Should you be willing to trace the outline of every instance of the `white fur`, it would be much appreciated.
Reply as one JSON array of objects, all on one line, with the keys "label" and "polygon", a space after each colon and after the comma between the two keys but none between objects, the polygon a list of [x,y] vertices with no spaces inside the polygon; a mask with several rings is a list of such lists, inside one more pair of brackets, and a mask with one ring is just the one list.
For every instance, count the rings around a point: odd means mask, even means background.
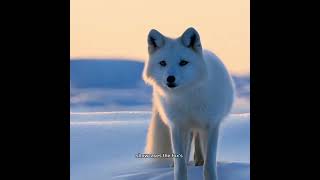
[{"label": "white fur", "polygon": [[[183,154],[183,158],[174,158],[174,174],[175,180],[187,180],[187,164],[191,146],[191,141],[190,132],[199,133],[201,150],[204,160],[204,166],[203,171],[205,180],[217,180],[216,163],[217,144],[219,131],[219,126],[221,122],[229,113],[234,100],[234,88],[232,80],[227,70],[219,58],[212,53],[202,49],[199,34],[195,29],[189,28],[179,38],[173,39],[164,36],[156,30],[151,30],[148,37],[149,53],[149,59],[145,64],[143,75],[143,79],[149,84],[153,86],[153,114],[147,137],[146,149],[146,153],[168,153]],[[175,76],[177,87],[171,89],[167,85],[167,79],[168,75]],[[182,59],[190,62],[183,67],[178,64]],[[168,64],[164,67],[158,63],[164,59]]]}]

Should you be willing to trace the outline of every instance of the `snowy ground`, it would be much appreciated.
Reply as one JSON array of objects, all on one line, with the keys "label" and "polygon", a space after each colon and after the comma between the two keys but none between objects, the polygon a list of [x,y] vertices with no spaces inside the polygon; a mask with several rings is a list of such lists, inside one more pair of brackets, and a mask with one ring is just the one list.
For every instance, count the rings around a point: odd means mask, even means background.
[{"label": "snowy ground", "polygon": [[[168,167],[153,167],[146,164],[144,160],[135,158],[136,153],[143,153],[148,124],[150,117],[150,112],[121,112],[99,113],[72,113],[70,122],[71,128],[71,180],[84,180],[121,179],[172,179],[173,168]],[[220,180],[236,180],[249,179],[249,163],[250,155],[249,147],[250,127],[249,122],[250,116],[247,112],[246,114],[240,114],[232,115],[223,123],[220,137],[218,161],[220,161],[218,169]],[[202,175],[201,171],[202,167],[189,166],[189,179],[199,179]]]},{"label": "snowy ground", "polygon": [[[151,89],[141,82],[140,74],[142,69],[141,63],[122,61],[123,62],[115,61],[110,62],[102,61],[75,61],[71,63],[70,122],[70,135],[71,149],[70,156],[71,180],[105,180],[112,179],[119,180],[123,179],[136,180],[142,180],[146,179],[158,180],[173,179],[173,167],[152,166],[146,162],[148,160],[138,159],[134,156],[138,153],[143,153],[148,124],[151,116],[151,100],[150,102]],[[234,77],[237,85],[238,97],[231,115],[224,121],[220,132],[220,136],[218,154],[218,174],[219,180],[250,180],[250,174],[250,88],[249,77]],[[189,180],[197,180],[202,178],[202,167],[188,166],[188,176]]]}]

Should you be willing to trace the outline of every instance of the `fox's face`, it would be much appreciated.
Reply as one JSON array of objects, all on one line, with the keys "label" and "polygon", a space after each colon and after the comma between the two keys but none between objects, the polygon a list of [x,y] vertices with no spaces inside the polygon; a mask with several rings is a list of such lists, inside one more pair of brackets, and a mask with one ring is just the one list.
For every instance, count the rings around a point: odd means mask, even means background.
[{"label": "fox's face", "polygon": [[150,30],[148,37],[148,42],[149,60],[145,64],[143,75],[144,80],[151,85],[156,86],[166,91],[175,91],[181,89],[190,88],[194,87],[206,77],[206,69],[204,59],[203,61],[202,49],[199,35],[195,29],[189,28],[184,32],[182,36],[176,39],[172,39],[164,36],[156,30]]}]

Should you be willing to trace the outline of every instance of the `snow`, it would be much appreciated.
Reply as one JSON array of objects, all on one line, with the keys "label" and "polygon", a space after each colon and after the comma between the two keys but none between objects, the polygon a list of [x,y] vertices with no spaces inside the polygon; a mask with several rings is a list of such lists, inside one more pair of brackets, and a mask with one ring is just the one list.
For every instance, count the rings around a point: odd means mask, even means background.
[{"label": "snow", "polygon": [[[250,179],[249,164],[245,163],[237,163],[219,162],[218,165],[218,178],[221,180],[246,180]],[[173,172],[172,168],[156,168],[152,169],[149,169],[145,170],[135,171],[125,174],[116,176],[111,179],[118,180],[123,179],[138,180],[144,179],[157,180],[164,180],[173,179]],[[193,180],[198,180],[202,178],[203,177],[202,172],[202,167],[194,166],[192,167],[188,167],[188,179]]]},{"label": "snow", "polygon": [[[143,153],[148,124],[151,116],[151,88],[145,85],[141,79],[141,74],[143,66],[142,62],[135,62],[127,60],[71,60],[70,101],[70,142],[71,146],[70,159],[71,180],[105,180],[109,179],[122,180],[122,179],[133,180],[151,179],[156,180],[173,179],[173,168],[165,166],[155,166],[149,163],[148,159],[141,159],[134,157],[138,153]],[[221,127],[218,152],[218,174],[219,180],[250,180],[250,76],[234,76],[238,94],[238,97],[231,114],[223,123]],[[202,167],[197,167],[189,164],[188,169],[188,180],[202,179]]]},{"label": "snow", "polygon": [[[155,179],[172,179],[173,168],[169,167],[152,167],[145,160],[135,158],[136,153],[143,153],[148,124],[152,112],[144,111],[137,112],[112,112],[100,113],[96,112],[86,113],[71,113],[71,175],[71,180],[81,180],[90,179],[94,180],[111,179],[148,179],[148,177]],[[250,136],[249,125],[250,114],[235,114],[226,119],[222,125],[221,129],[218,158],[218,172],[220,180],[249,179],[249,172],[250,154],[249,148],[250,144],[249,140]],[[198,179],[202,176],[202,167],[188,166],[189,180]]]}]

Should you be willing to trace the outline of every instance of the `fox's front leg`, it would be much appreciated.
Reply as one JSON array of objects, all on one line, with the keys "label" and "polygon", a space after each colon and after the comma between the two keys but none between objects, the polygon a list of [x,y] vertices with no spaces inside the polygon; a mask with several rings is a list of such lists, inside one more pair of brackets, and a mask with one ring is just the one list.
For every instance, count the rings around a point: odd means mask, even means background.
[{"label": "fox's front leg", "polygon": [[174,127],[170,127],[171,133],[171,139],[173,152],[175,155],[182,154],[183,158],[179,157],[174,158],[174,180],[187,180],[187,166],[186,162],[184,158],[186,158],[185,155],[185,145],[187,136],[187,132],[181,128],[180,127],[172,126]]},{"label": "fox's front leg", "polygon": [[207,147],[204,165],[203,171],[204,169],[204,180],[218,180],[217,171],[217,164],[216,160],[217,150],[218,141],[219,131],[219,125],[216,125],[216,126],[209,128],[207,135]]}]

